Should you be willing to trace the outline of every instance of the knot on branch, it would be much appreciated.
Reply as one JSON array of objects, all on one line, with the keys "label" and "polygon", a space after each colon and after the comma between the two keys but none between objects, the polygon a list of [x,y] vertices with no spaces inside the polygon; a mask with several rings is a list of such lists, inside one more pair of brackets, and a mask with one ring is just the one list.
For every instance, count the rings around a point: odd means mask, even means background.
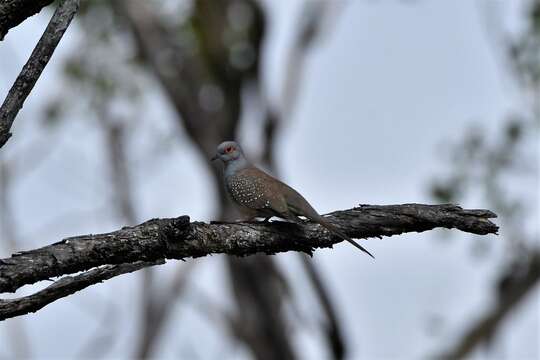
[{"label": "knot on branch", "polygon": [[161,234],[164,240],[168,246],[177,242],[183,241],[187,238],[189,233],[191,229],[190,217],[186,215],[172,219],[168,220],[162,220],[162,229]]}]

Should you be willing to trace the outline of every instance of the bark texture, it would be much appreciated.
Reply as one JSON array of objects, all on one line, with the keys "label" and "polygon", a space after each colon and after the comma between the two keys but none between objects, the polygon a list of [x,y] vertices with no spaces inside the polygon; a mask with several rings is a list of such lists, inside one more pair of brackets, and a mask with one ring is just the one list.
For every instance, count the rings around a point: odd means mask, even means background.
[{"label": "bark texture", "polygon": [[54,0],[3,0],[0,4],[0,41],[3,40],[8,31],[12,28],[18,25],[28,18],[40,12],[42,8],[52,3]]},{"label": "bark texture", "polygon": [[155,265],[165,263],[164,259],[151,262],[142,262],[128,263],[117,265],[109,265],[97,268],[76,276],[67,276],[62,278],[43,290],[31,295],[16,299],[0,300],[0,321],[13,317],[26,314],[30,312],[35,312],[54,301],[72,294],[89,286],[109,279],[113,277],[138,270]]},{"label": "bark texture", "polygon": [[[17,115],[48,62],[79,7],[79,0],[62,0],[59,5],[44,32],[33,51],[7,95],[0,109],[0,149],[8,141],[11,136],[10,130]],[[0,5],[0,23],[2,18],[2,11],[7,11],[9,6],[10,1]]]},{"label": "bark texture", "polygon": [[[184,259],[216,254],[243,256],[259,253],[272,254],[289,251],[298,251],[312,254],[314,249],[331,247],[342,240],[334,236],[317,224],[309,222],[302,225],[278,221],[270,223],[214,223],[190,222],[188,215],[170,219],[153,219],[133,227],[126,227],[110,233],[72,237],[38,249],[16,253],[11,258],[0,259],[0,292],[14,292],[20,287],[63,275],[84,271],[100,266],[142,262],[153,264],[164,259]],[[332,212],[327,217],[348,235],[354,238],[364,238],[397,235],[407,232],[421,232],[439,227],[450,229],[454,228],[470,233],[482,235],[497,233],[499,227],[489,220],[497,215],[487,210],[467,210],[455,205],[404,204],[379,206],[373,205],[363,205],[349,210]],[[19,309],[15,312],[10,306],[14,299],[0,303],[0,319],[6,318],[8,313],[19,315],[25,313]],[[39,308],[34,301],[26,313]]]}]

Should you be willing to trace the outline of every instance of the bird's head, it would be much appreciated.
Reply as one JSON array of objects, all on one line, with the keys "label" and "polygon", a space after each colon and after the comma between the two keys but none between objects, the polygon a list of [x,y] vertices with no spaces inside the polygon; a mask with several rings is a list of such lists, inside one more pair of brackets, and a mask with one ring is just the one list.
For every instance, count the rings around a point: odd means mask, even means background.
[{"label": "bird's head", "polygon": [[220,144],[217,149],[216,155],[211,159],[213,161],[219,159],[225,163],[235,160],[240,159],[244,157],[243,152],[239,144],[233,141],[225,141]]}]

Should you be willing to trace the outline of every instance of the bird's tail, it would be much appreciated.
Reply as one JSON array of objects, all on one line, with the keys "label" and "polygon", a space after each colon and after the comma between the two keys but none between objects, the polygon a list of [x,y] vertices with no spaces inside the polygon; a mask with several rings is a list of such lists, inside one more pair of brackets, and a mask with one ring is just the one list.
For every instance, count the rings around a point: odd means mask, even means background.
[{"label": "bird's tail", "polygon": [[364,252],[370,256],[374,259],[375,259],[373,255],[367,250],[342,232],[329,222],[321,216],[320,218],[316,219],[317,222],[328,230],[344,240],[346,240],[347,241],[360,250]]}]

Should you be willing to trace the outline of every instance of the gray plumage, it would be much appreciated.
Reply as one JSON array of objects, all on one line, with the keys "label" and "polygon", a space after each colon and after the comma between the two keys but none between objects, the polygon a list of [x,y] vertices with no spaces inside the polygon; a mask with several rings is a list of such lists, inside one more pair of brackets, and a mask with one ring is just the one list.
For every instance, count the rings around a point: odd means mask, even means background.
[{"label": "gray plumage", "polygon": [[318,213],[307,201],[303,196],[289,186],[254,166],[246,159],[240,146],[235,141],[225,141],[218,146],[216,156],[211,160],[220,159],[224,164],[224,179],[225,187],[230,196],[239,207],[240,211],[249,219],[260,217],[267,221],[270,217],[275,216],[298,223],[303,222],[298,216],[303,216],[321,225],[339,237],[349,242],[362,251],[373,257],[368,251],[339,230]]}]

